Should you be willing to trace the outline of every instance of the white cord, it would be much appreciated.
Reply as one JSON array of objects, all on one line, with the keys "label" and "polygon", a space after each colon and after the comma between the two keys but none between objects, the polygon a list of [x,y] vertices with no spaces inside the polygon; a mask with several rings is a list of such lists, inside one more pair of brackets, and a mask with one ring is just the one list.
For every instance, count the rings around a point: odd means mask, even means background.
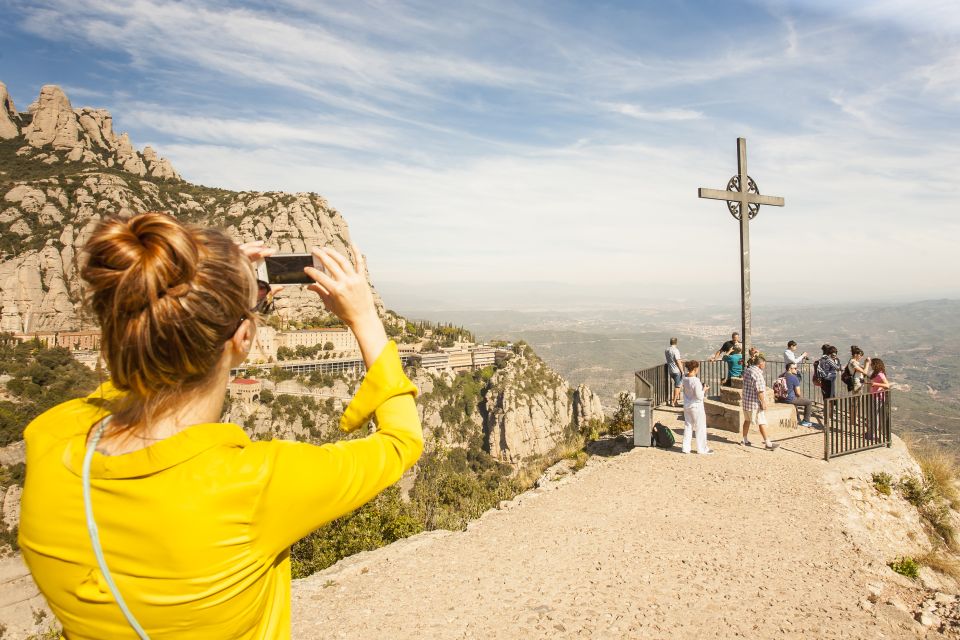
[{"label": "white cord", "polygon": [[124,616],[141,640],[150,640],[148,636],[127,606],[114,581],[105,560],[99,539],[98,530],[93,514],[90,484],[90,470],[93,454],[107,424],[112,416],[107,416],[102,421],[93,435],[87,448],[82,467],[83,498],[88,530],[95,556],[101,572],[116,601]]}]

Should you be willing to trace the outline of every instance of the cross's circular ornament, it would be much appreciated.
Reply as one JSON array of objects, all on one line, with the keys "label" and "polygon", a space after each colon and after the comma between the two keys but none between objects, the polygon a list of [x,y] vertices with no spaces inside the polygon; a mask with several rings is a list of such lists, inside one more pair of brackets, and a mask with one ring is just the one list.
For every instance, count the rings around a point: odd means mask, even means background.
[{"label": "cross's circular ornament", "polygon": [[[741,220],[741,203],[727,200],[727,206],[732,216],[737,220]],[[732,192],[741,192],[740,178],[739,175],[734,175],[728,182],[726,190]],[[759,195],[759,190],[755,181],[749,176],[747,176],[747,193]],[[748,219],[753,220],[759,212],[759,204],[755,203],[748,203]]]}]

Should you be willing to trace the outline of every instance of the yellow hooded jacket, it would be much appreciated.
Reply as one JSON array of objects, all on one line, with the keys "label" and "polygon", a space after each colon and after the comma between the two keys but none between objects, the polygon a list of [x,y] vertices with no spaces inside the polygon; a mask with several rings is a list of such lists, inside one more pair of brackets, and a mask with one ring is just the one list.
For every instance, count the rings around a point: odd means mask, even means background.
[{"label": "yellow hooded jacket", "polygon": [[[319,446],[289,441],[251,441],[239,425],[218,423],[195,425],[143,449],[117,456],[94,454],[91,471],[92,503],[107,564],[128,606],[152,639],[174,638],[233,639],[289,638],[290,632],[290,545],[318,527],[361,506],[398,479],[419,458],[423,444],[421,427],[414,401],[416,388],[403,373],[395,344],[391,341],[373,364],[340,421],[343,431],[353,431],[376,415],[379,430],[366,438]],[[80,471],[89,431],[106,413],[103,397],[117,392],[108,384],[88,397],[64,403],[40,415],[26,428],[27,472],[21,507],[19,541],[25,561],[69,639],[135,638],[97,567],[85,523]]]}]

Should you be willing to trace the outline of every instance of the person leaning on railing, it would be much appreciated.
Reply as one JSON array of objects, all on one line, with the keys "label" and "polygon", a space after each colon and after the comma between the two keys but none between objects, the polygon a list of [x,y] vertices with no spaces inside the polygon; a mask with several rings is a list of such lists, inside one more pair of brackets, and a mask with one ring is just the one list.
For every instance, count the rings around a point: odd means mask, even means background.
[{"label": "person leaning on railing", "polygon": [[270,286],[256,280],[250,262],[272,252],[257,242],[239,247],[220,231],[187,226],[160,212],[110,219],[100,222],[86,246],[82,273],[90,308],[101,325],[104,355],[113,379],[88,397],[61,404],[38,417],[26,428],[27,474],[22,500],[19,539],[24,558],[68,638],[279,638],[290,636],[290,545],[319,526],[364,504],[395,481],[418,459],[424,442],[414,400],[416,389],[403,373],[395,344],[388,342],[367,283],[363,258],[354,246],[354,262],[329,249],[313,251],[327,271],[307,270],[324,305],[355,332],[367,369],[366,377],[339,422],[345,432],[362,427],[375,413],[379,429],[367,438],[319,446],[278,440],[252,442],[240,426],[219,422],[230,370],[245,360],[256,334],[256,316],[270,300]]}]

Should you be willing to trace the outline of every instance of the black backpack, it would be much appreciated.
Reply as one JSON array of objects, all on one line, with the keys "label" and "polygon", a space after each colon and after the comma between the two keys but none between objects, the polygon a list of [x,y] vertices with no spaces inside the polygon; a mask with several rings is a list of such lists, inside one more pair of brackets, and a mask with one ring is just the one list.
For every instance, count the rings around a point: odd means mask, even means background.
[{"label": "black backpack", "polygon": [[676,440],[674,433],[670,428],[658,422],[654,426],[651,441],[656,447],[660,448],[669,449],[675,444]]}]

